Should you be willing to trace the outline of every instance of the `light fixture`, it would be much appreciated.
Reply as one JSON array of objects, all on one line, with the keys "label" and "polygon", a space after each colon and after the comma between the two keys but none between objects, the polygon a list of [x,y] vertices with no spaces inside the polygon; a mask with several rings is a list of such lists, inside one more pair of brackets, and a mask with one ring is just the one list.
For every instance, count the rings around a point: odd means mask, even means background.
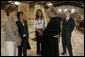
[{"label": "light fixture", "polygon": [[11,4],[14,4],[14,1],[7,1]]},{"label": "light fixture", "polygon": [[14,4],[12,1],[11,4]]},{"label": "light fixture", "polygon": [[11,2],[13,1],[9,1],[7,2]]},{"label": "light fixture", "polygon": [[64,12],[65,12],[69,9],[65,9]]},{"label": "light fixture", "polygon": [[82,6],[84,7],[84,3]]},{"label": "light fixture", "polygon": [[18,5],[22,3],[15,1],[17,2],[14,2],[15,5]]},{"label": "light fixture", "polygon": [[50,2],[46,4],[49,6],[53,4]]},{"label": "light fixture", "polygon": [[58,12],[61,13],[61,10],[63,9],[58,9]]},{"label": "light fixture", "polygon": [[75,11],[75,9],[71,9],[71,13],[74,13]]},{"label": "light fixture", "polygon": [[47,5],[49,8],[53,7],[53,4],[50,2],[48,2]]}]

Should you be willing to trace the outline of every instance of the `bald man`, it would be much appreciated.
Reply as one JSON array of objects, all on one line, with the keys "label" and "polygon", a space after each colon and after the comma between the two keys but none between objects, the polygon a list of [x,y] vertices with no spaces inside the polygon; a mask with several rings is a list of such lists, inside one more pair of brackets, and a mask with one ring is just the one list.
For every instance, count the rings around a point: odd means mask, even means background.
[{"label": "bald man", "polygon": [[50,20],[46,28],[43,33],[42,45],[41,50],[42,48],[41,52],[42,50],[42,56],[59,56],[59,52],[58,39],[58,35],[60,32],[60,22],[61,18],[56,16],[56,12],[54,8],[49,8],[48,10],[47,8],[47,12],[46,10],[47,15]]}]

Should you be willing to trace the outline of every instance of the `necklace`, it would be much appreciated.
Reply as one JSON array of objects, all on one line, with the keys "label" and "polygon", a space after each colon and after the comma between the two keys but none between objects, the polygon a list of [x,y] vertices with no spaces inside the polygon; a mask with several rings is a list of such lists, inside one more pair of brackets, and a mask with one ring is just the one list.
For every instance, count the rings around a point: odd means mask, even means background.
[{"label": "necklace", "polygon": [[40,19],[38,19],[38,24],[41,24],[42,22],[42,20]]}]

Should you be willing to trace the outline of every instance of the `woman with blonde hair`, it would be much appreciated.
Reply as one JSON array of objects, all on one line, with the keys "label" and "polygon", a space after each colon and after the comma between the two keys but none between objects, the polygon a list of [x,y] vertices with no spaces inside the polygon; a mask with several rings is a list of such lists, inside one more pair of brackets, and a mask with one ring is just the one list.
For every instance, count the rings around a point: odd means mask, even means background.
[{"label": "woman with blonde hair", "polygon": [[7,16],[6,27],[6,40],[5,38],[6,42],[6,46],[7,56],[15,56],[15,50],[16,46],[21,44],[21,39],[17,30],[18,30],[15,22],[14,21],[14,17],[16,17],[16,11],[17,13],[16,8],[16,6],[14,5],[8,5],[5,11]]}]

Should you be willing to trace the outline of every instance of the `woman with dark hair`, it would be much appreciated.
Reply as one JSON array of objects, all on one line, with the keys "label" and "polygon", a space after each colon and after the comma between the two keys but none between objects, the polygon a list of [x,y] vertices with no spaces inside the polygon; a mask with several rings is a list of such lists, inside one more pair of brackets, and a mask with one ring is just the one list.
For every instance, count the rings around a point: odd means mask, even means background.
[{"label": "woman with dark hair", "polygon": [[17,13],[17,15],[18,21],[16,23],[18,27],[18,31],[21,38],[22,38],[22,42],[21,46],[18,46],[18,56],[22,56],[22,52],[24,56],[28,56],[27,55],[26,51],[27,53],[27,49],[31,49],[28,41],[29,35],[27,23],[26,19],[25,21],[23,17],[23,12],[21,11]]},{"label": "woman with dark hair", "polygon": [[42,39],[41,41],[43,33],[43,32],[45,28],[45,23],[42,11],[41,9],[38,9],[36,13],[35,24],[35,28],[34,26],[36,35],[37,45],[37,54],[41,54],[41,48],[42,44],[41,43]]}]

